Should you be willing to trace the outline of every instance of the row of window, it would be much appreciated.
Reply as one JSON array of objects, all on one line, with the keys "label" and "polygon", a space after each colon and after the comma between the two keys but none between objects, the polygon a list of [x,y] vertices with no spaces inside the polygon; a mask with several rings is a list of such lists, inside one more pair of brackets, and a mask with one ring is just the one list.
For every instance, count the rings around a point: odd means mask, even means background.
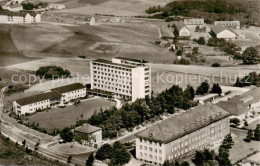
[{"label": "row of window", "polygon": [[98,81],[107,82],[107,81],[116,83],[127,84],[131,85],[131,78],[130,81],[128,81],[124,79],[117,79],[104,77],[96,76],[94,74],[93,79],[94,77],[94,81],[97,81],[98,78]]},{"label": "row of window", "polygon": [[132,70],[125,67],[122,67],[116,66],[116,63],[115,66],[105,64],[101,64],[99,63],[93,62],[93,69],[95,66],[94,65],[98,66],[102,66],[106,68],[114,69],[121,70],[130,71]]},{"label": "row of window", "polygon": [[95,83],[93,84],[95,89],[95,87],[99,88],[106,89],[110,91],[113,91],[127,93],[132,93],[131,89],[130,91],[129,89],[131,88],[124,89],[115,87],[105,86],[107,85],[102,85]]},{"label": "row of window", "polygon": [[155,154],[154,156],[151,154],[147,155],[149,154],[145,153],[140,152],[140,157],[146,159],[144,158],[149,158],[149,160],[152,160],[157,161],[159,159],[160,162],[162,162],[162,157],[157,157]]},{"label": "row of window", "polygon": [[[108,87],[109,90],[111,85],[112,87],[111,88],[115,86],[116,87],[123,88],[127,90],[131,89],[131,86],[130,86],[123,84],[114,83],[102,81],[94,79],[94,85],[96,83],[100,84],[104,84],[100,86],[103,87],[104,85],[104,87]],[[108,85],[110,86],[105,86],[107,85]]]},{"label": "row of window", "polygon": [[159,151],[158,150],[157,148],[148,147],[146,146],[140,145],[140,150],[144,150],[145,151],[149,150],[151,152],[158,153],[159,152],[159,154],[162,154],[162,150],[159,149]]},{"label": "row of window", "polygon": [[140,142],[144,142],[146,144],[158,146],[161,146],[161,143],[158,143],[150,141],[140,138]]},{"label": "row of window", "polygon": [[[97,71],[103,71],[108,72],[120,74],[125,75],[130,75],[131,77],[131,73],[129,71],[127,72],[110,69],[104,68],[100,67],[102,68],[97,67],[93,67],[93,69],[96,69],[93,71],[96,71],[97,68]],[[100,72],[102,73],[104,72]]]}]

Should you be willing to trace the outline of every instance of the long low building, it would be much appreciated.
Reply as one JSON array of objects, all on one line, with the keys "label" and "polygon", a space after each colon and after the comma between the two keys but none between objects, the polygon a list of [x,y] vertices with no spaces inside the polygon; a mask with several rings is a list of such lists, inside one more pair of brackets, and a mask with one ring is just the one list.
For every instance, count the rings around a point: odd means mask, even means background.
[{"label": "long low building", "polygon": [[0,11],[0,23],[7,24],[20,24],[37,23],[41,22],[41,15],[37,13],[19,12],[4,11]]},{"label": "long low building", "polygon": [[90,62],[91,78],[91,89],[96,90],[105,91],[113,93],[113,97],[121,99],[131,100],[134,101],[139,98],[144,98],[151,95],[151,71],[150,67],[146,65],[147,62],[140,60],[125,58],[122,57],[112,58],[112,61],[101,59],[94,60]]},{"label": "long low building", "polygon": [[52,89],[48,92],[23,98],[17,100],[13,102],[13,111],[18,115],[23,115],[27,113],[33,113],[37,111],[38,110],[42,110],[50,108],[55,105],[62,105],[75,99],[79,99],[85,97],[86,95],[86,87],[79,83],[76,83],[68,85]]},{"label": "long low building", "polygon": [[237,35],[232,29],[225,27],[221,25],[215,25],[211,27],[211,31],[214,36],[218,38],[229,39],[235,39]]},{"label": "long low building", "polygon": [[240,21],[214,21],[214,25],[220,25],[231,28],[236,29],[240,29]]},{"label": "long low building", "polygon": [[156,124],[141,132],[136,135],[136,158],[147,163],[158,165],[162,165],[166,160],[172,161],[185,158],[190,156],[194,154],[196,150],[201,150],[205,148],[216,148],[223,140],[226,135],[230,133],[229,113],[217,106],[212,104],[208,104],[199,106],[190,110],[185,113],[175,116]]}]

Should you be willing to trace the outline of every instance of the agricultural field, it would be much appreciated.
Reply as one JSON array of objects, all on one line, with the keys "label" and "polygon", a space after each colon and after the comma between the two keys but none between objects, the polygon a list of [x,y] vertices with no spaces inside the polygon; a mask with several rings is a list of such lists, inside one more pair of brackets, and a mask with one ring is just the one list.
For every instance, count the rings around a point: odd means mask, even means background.
[{"label": "agricultural field", "polygon": [[60,2],[66,5],[66,9],[61,11],[55,11],[55,12],[59,13],[63,13],[84,14],[88,15],[101,14],[112,15],[121,16],[131,16],[146,15],[145,10],[151,6],[157,6],[159,5],[164,6],[171,1],[157,0],[123,0],[125,1],[117,0],[76,0],[72,1],[65,0]]},{"label": "agricultural field", "polygon": [[70,127],[71,125],[75,125],[77,120],[86,119],[90,118],[96,111],[97,114],[99,110],[100,112],[100,108],[105,109],[107,109],[115,105],[115,104],[107,100],[99,98],[93,98],[95,99],[90,99],[86,101],[82,102],[77,106],[71,105],[73,106],[68,106],[64,108],[55,108],[38,113],[28,117],[28,121],[29,123],[33,123],[34,122],[35,124],[39,123],[39,127],[44,128],[48,131],[50,132],[51,130],[55,128],[61,130],[66,127]]}]

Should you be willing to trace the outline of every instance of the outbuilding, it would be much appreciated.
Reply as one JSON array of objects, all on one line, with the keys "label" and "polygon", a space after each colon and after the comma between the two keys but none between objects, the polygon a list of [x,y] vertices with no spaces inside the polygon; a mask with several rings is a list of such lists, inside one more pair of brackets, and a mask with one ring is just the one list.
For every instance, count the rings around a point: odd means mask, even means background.
[{"label": "outbuilding", "polygon": [[179,36],[182,37],[189,37],[190,35],[190,31],[186,25],[181,21],[178,21],[174,22],[175,29]]},{"label": "outbuilding", "polygon": [[235,39],[237,35],[236,34],[232,29],[219,25],[215,25],[211,27],[211,29],[212,35],[218,38],[229,39]]}]

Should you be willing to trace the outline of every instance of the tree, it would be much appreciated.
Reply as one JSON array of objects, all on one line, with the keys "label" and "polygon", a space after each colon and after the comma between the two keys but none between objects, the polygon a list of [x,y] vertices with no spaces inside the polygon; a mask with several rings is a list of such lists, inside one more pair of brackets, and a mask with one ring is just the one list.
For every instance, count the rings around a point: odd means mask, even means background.
[{"label": "tree", "polygon": [[248,123],[245,119],[244,126],[248,126]]},{"label": "tree", "polygon": [[123,144],[122,144],[118,141],[116,141],[113,145],[112,153],[112,157],[111,160],[109,164],[110,166],[119,165],[123,165],[129,162],[131,157],[129,153],[126,148],[125,148]]},{"label": "tree", "polygon": [[248,130],[248,131],[245,141],[247,142],[251,142],[251,141],[253,138],[253,131],[252,130]]},{"label": "tree", "polygon": [[229,135],[226,135],[223,141],[221,146],[226,149],[231,149],[233,144],[234,144],[231,134],[227,134]]},{"label": "tree", "polygon": [[186,89],[184,91],[184,97],[190,100],[193,100],[195,96],[195,91],[192,86],[188,85]]},{"label": "tree", "polygon": [[196,166],[202,166],[204,163],[205,158],[202,152],[198,151],[196,151],[195,156],[194,160],[193,158],[192,161]]},{"label": "tree", "polygon": [[72,157],[71,155],[70,155],[67,160],[67,164],[71,163]]},{"label": "tree", "polygon": [[206,161],[210,160],[214,160],[214,154],[213,156],[214,152],[215,151],[210,151],[209,149],[205,149],[203,153],[205,160]]},{"label": "tree", "polygon": [[205,45],[206,42],[204,37],[199,37],[198,41],[197,39],[198,44],[203,45]]},{"label": "tree", "polygon": [[260,125],[259,123],[256,127],[256,129],[254,131],[254,140],[259,141],[260,141]]},{"label": "tree", "polygon": [[195,28],[195,32],[199,32],[200,31],[200,27],[197,25]]},{"label": "tree", "polygon": [[219,162],[219,165],[224,166],[230,166],[232,165],[229,159],[229,150],[224,148],[225,147],[220,146],[219,151],[219,153],[217,157],[217,161]]},{"label": "tree", "polygon": [[94,161],[95,159],[94,158],[93,151],[88,158],[86,162],[86,166],[93,166]]},{"label": "tree", "polygon": [[63,129],[60,133],[60,137],[66,142],[72,142],[73,140],[74,135],[73,134],[70,129],[70,128],[67,127]]},{"label": "tree", "polygon": [[197,88],[196,93],[197,94],[204,95],[202,94],[208,93],[209,88],[209,84],[205,81],[206,82],[202,82],[201,85]]},{"label": "tree", "polygon": [[212,88],[211,93],[216,93],[220,95],[222,92],[222,90],[218,83],[214,83]]},{"label": "tree", "polygon": [[185,161],[181,163],[181,166],[189,166],[189,163],[186,161]]},{"label": "tree", "polygon": [[193,55],[197,55],[199,50],[199,48],[197,47],[193,47],[192,52]]},{"label": "tree", "polygon": [[243,64],[247,64],[247,65],[259,63],[260,59],[259,54],[256,48],[252,47],[249,47],[245,49],[242,55],[243,63]]},{"label": "tree", "polygon": [[96,159],[101,160],[107,159],[111,159],[112,155],[112,146],[109,144],[104,144],[104,146],[103,144],[97,152],[95,156]]},{"label": "tree", "polygon": [[213,65],[212,63],[212,67],[220,67],[220,64],[218,63],[214,63]]},{"label": "tree", "polygon": [[177,57],[178,56],[181,56],[183,52],[181,49],[178,49],[176,52]]},{"label": "tree", "polygon": [[26,140],[23,140],[22,143],[22,144],[25,148],[26,142]]},{"label": "tree", "polygon": [[231,120],[230,118],[230,123],[232,123],[236,125],[236,126],[240,125],[240,120],[237,118],[232,118]]}]

